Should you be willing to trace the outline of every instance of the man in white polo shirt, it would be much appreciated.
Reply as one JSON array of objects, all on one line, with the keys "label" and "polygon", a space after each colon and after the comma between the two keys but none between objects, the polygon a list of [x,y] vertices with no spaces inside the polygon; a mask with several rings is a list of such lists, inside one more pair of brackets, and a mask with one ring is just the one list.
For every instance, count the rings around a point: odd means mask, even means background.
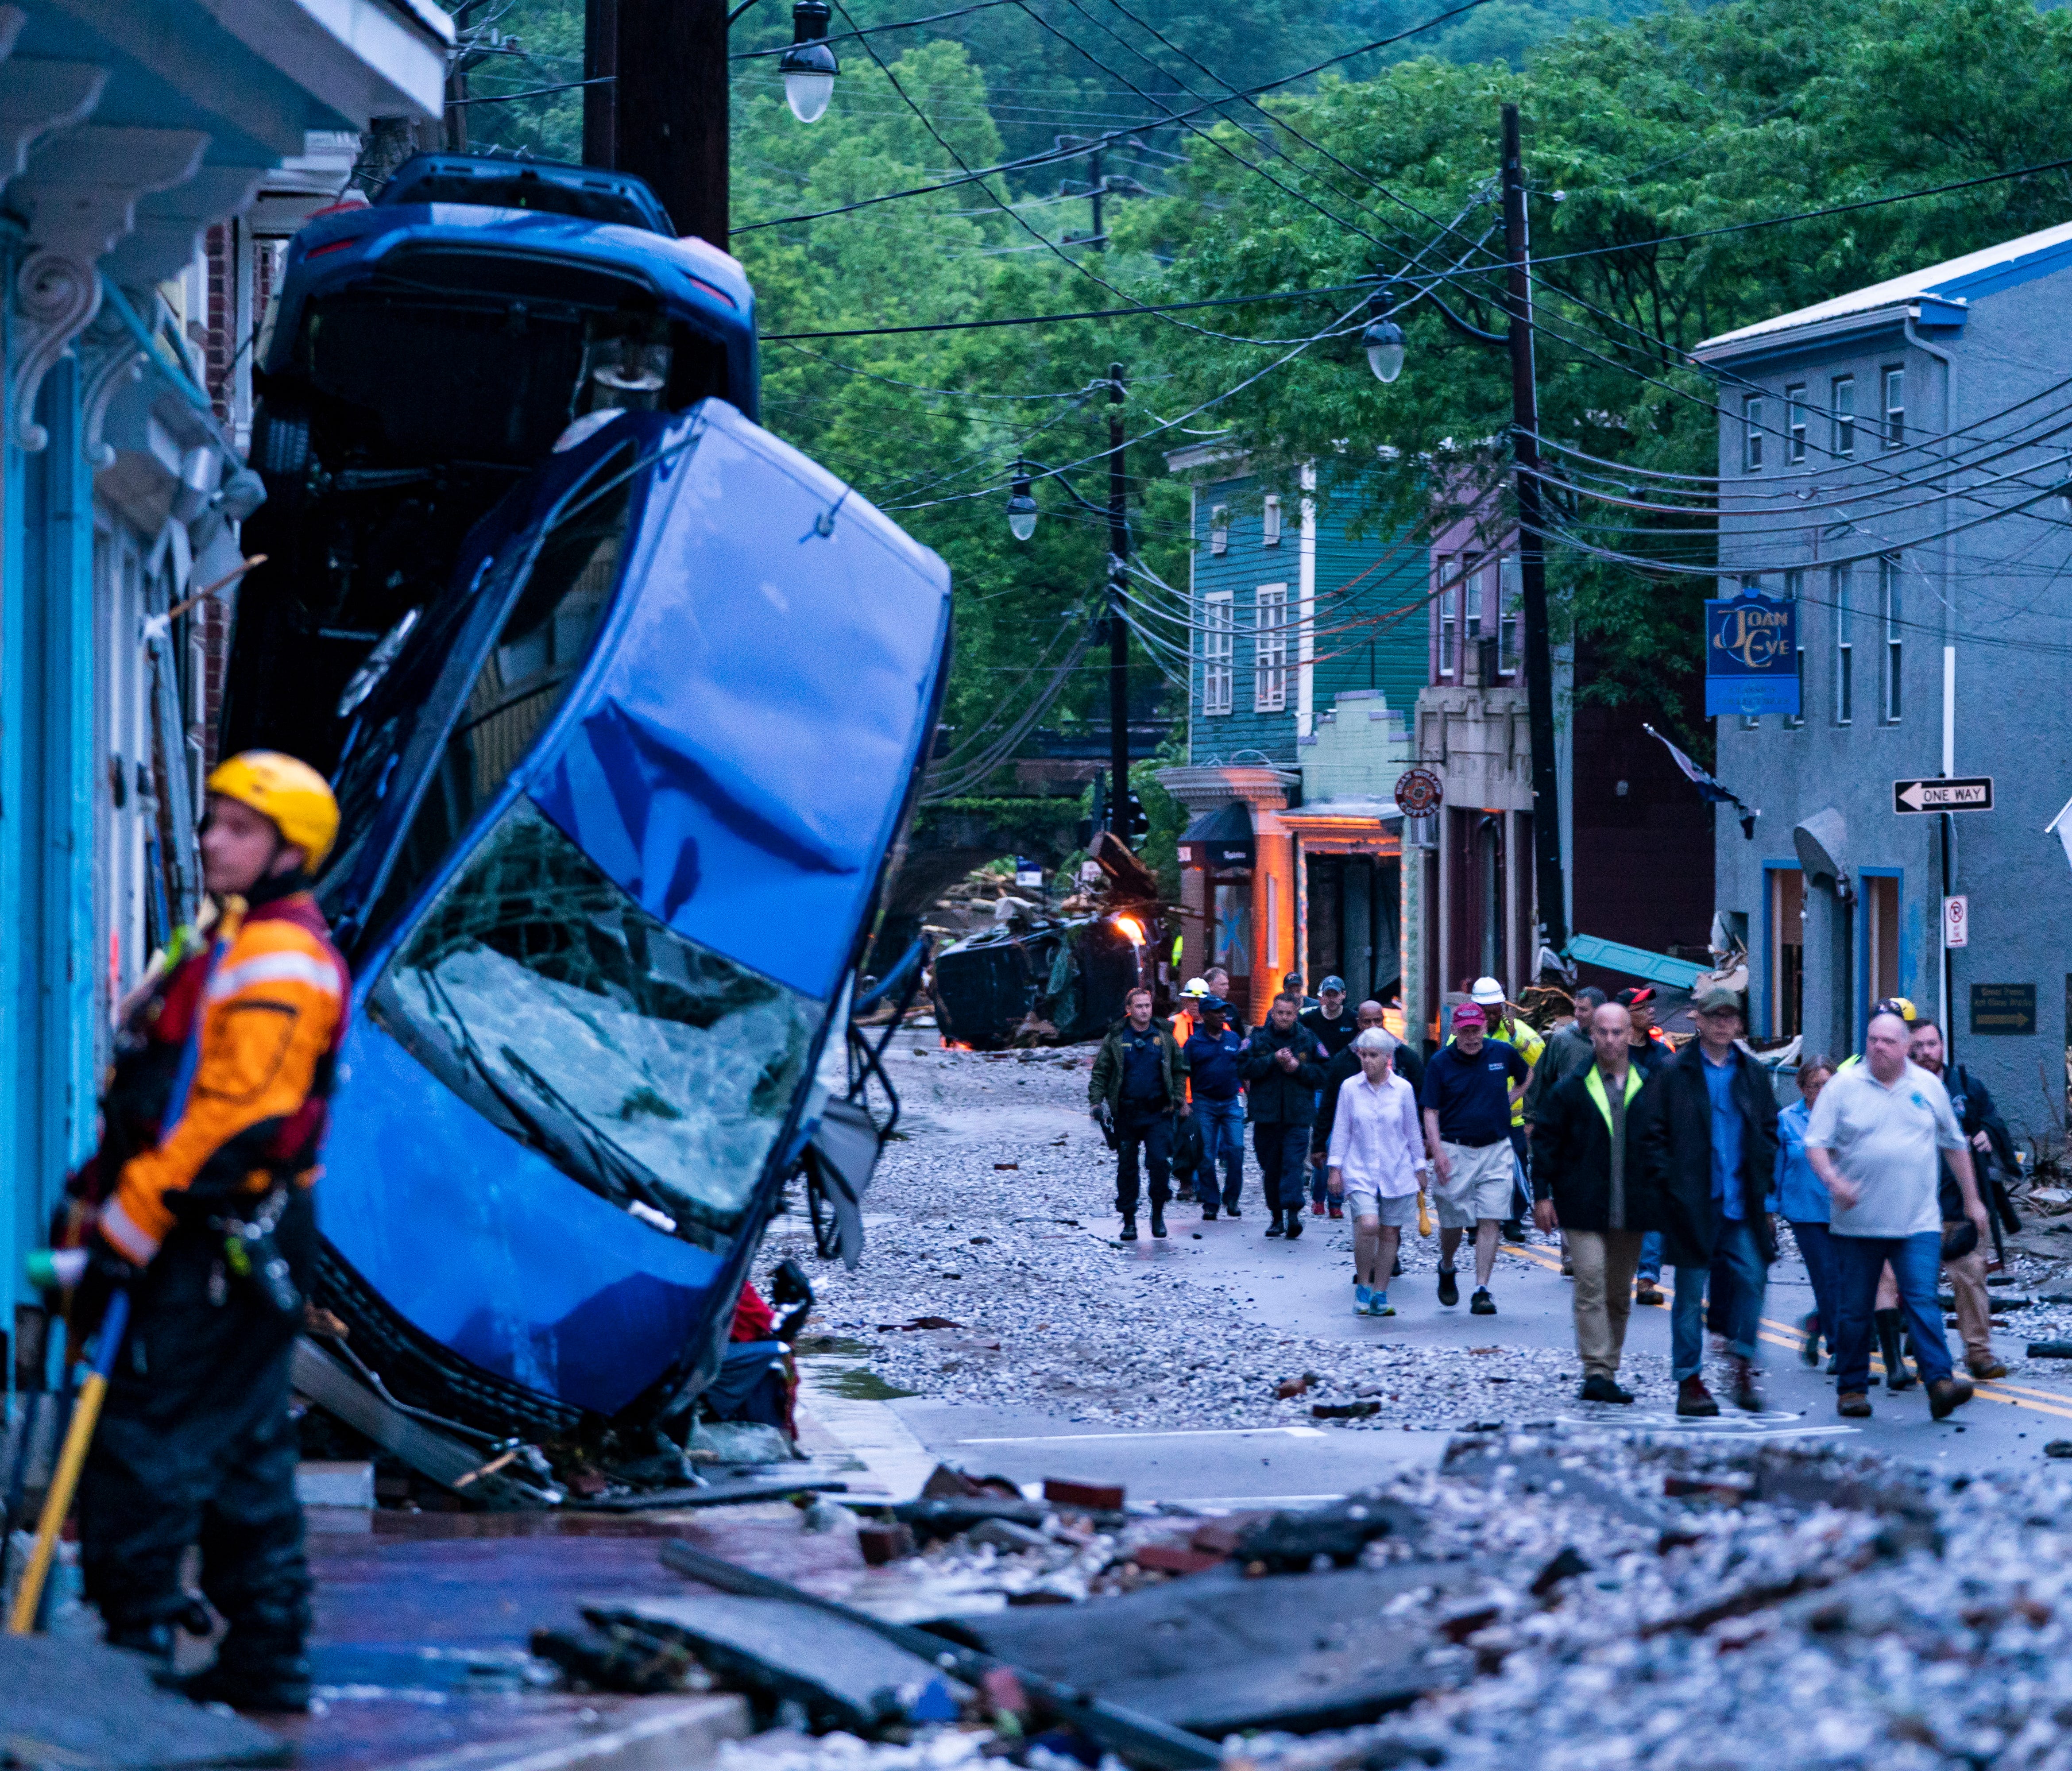
[{"label": "man in white polo shirt", "polygon": [[1954,1374],[1936,1291],[1941,1266],[1942,1216],[1938,1201],[1938,1157],[1947,1161],[1961,1190],[1965,1214],[1984,1236],[1988,1227],[1967,1147],[1941,1081],[1909,1058],[1910,1029],[1898,1013],[1874,1014],[1867,1032],[1865,1062],[1839,1072],[1822,1091],[1813,1109],[1805,1140],[1807,1157],[1834,1201],[1830,1228],[1838,1266],[1837,1350],[1838,1414],[1854,1418],[1868,1417],[1868,1358],[1877,1288],[1881,1269],[1890,1262],[1917,1364],[1926,1383],[1932,1417],[1939,1421],[1973,1396],[1971,1384]]}]

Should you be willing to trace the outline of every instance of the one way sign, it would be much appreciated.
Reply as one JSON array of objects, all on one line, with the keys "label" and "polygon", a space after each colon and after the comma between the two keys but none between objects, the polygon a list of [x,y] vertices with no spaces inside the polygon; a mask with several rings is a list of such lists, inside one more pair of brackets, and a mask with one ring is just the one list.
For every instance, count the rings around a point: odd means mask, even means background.
[{"label": "one way sign", "polygon": [[1901,779],[1893,782],[1893,811],[1900,814],[1992,811],[1993,807],[1993,780],[1992,777]]}]

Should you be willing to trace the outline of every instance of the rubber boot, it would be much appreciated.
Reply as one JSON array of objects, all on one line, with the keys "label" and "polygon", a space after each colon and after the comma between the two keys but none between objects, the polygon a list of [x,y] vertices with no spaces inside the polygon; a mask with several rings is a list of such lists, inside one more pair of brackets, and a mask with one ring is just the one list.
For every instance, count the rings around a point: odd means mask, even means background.
[{"label": "rubber boot", "polygon": [[1897,1309],[1875,1311],[1874,1320],[1886,1374],[1887,1390],[1897,1392],[1914,1387],[1917,1379],[1908,1372],[1901,1353],[1901,1313]]}]

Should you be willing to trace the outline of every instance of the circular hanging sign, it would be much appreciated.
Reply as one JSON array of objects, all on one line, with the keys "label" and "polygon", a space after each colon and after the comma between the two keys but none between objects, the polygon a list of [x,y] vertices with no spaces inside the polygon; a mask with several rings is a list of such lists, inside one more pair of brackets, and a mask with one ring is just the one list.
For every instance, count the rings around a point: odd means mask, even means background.
[{"label": "circular hanging sign", "polygon": [[1443,799],[1442,783],[1435,772],[1422,767],[1414,767],[1406,770],[1399,779],[1394,788],[1395,803],[1405,817],[1413,818],[1429,816],[1440,807]]}]

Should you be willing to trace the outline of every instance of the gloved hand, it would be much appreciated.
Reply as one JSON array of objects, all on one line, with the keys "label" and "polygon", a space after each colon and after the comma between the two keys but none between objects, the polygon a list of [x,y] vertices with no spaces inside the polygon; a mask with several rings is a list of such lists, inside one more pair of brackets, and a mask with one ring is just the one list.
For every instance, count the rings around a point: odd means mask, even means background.
[{"label": "gloved hand", "polygon": [[1112,1108],[1109,1102],[1103,1099],[1091,1108],[1089,1116],[1105,1134],[1112,1135],[1114,1124]]},{"label": "gloved hand", "polygon": [[90,1233],[84,1248],[88,1256],[86,1268],[72,1291],[68,1317],[76,1342],[84,1342],[98,1329],[113,1292],[131,1285],[140,1272],[96,1231]]}]

